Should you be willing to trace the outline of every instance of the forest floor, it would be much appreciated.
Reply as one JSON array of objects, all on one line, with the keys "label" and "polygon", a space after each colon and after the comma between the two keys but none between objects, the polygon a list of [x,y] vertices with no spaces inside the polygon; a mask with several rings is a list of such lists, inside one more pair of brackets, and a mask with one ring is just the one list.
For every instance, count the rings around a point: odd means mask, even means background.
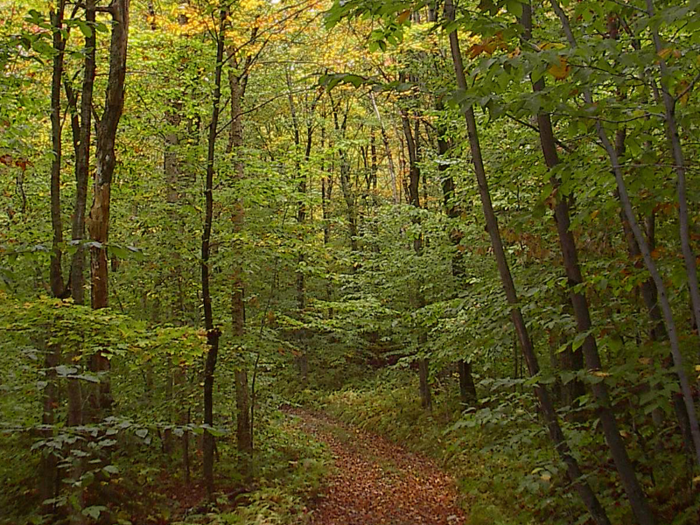
[{"label": "forest floor", "polygon": [[287,412],[294,416],[301,429],[329,447],[335,461],[335,469],[328,479],[325,489],[313,505],[311,525],[461,525],[465,523],[465,514],[458,504],[458,497],[454,479],[444,472],[431,460],[407,451],[400,446],[381,437],[335,420],[324,414],[297,409],[292,409]]}]

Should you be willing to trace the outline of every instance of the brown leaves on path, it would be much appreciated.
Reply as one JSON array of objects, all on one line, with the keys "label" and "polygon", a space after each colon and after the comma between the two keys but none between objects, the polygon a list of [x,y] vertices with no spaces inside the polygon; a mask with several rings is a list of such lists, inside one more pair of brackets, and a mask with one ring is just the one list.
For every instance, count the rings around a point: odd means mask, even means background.
[{"label": "brown leaves on path", "polygon": [[454,480],[428,459],[409,452],[399,446],[373,434],[342,424],[322,414],[314,414],[301,410],[289,410],[291,414],[299,418],[298,423],[301,428],[329,447],[335,460],[335,472],[328,478],[325,495],[319,498],[310,521],[311,525],[462,525],[466,522],[464,513],[457,503],[457,495]]}]

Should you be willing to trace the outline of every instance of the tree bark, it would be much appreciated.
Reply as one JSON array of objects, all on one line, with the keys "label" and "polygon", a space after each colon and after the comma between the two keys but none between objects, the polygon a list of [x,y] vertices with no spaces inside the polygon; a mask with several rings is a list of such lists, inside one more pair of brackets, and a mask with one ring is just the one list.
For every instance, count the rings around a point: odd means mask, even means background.
[{"label": "tree bark", "polygon": [[460,360],[458,363],[458,368],[460,391],[460,402],[465,408],[474,406],[478,400],[477,394],[472,372],[472,363],[467,360]]},{"label": "tree bark", "polygon": [[83,244],[85,235],[86,214],[90,159],[90,148],[92,128],[92,111],[95,70],[96,72],[95,52],[96,44],[95,13],[96,5],[95,0],[86,0],[85,15],[85,20],[91,31],[85,38],[85,54],[83,79],[80,98],[80,115],[77,142],[74,135],[75,157],[76,195],[72,223],[72,241],[75,245],[76,251],[72,259],[70,280],[72,298],[76,304],[84,305],[85,271],[85,253]]},{"label": "tree bark", "polygon": [[[573,233],[570,229],[570,203],[573,203],[573,197],[562,195],[560,190],[561,182],[557,176],[551,175],[550,180],[555,198],[554,217],[558,232],[559,242],[571,297],[570,301],[574,309],[574,316],[578,319],[582,317],[589,317],[587,299],[583,294],[574,292],[574,288],[582,283],[582,276],[578,261],[577,248]],[[545,113],[537,113],[537,119],[541,149],[546,165],[550,171],[560,163],[550,115]],[[574,350],[569,344],[563,352],[561,362],[564,368],[575,372],[583,369],[584,359],[581,348]],[[567,405],[572,406],[575,400],[586,393],[582,381],[575,379],[562,386],[562,395]],[[530,4],[523,4],[523,14],[521,21],[524,31],[523,38],[527,41],[532,40],[532,9]],[[545,85],[544,78],[532,82],[532,88],[535,93],[543,92]]]},{"label": "tree bark", "polygon": [[[109,71],[104,111],[97,125],[93,201],[88,220],[88,226],[91,242],[91,296],[93,309],[99,309],[108,307],[108,272],[107,245],[109,233],[111,190],[111,184],[116,164],[115,147],[117,131],[124,104],[124,86],[126,71],[130,0],[114,0],[110,6],[113,20],[110,48]],[[105,411],[110,412],[112,403],[111,388],[109,378],[105,375],[100,382],[98,395],[93,397],[93,416]],[[97,372],[108,372],[110,367],[108,359],[100,352],[93,356],[92,369]]]},{"label": "tree bark", "polygon": [[[213,427],[213,396],[214,376],[218,354],[221,332],[219,328],[214,326],[210,285],[210,268],[211,240],[213,221],[213,182],[215,167],[215,149],[220,111],[222,74],[225,42],[225,29],[227,17],[226,9],[221,9],[219,13],[219,28],[216,37],[217,44],[214,89],[212,103],[212,116],[208,132],[208,143],[205,182],[205,212],[201,251],[201,280],[205,330],[207,334],[208,349],[204,372],[204,426]],[[215,438],[211,432],[205,431],[203,437],[203,474],[208,497],[212,497],[214,490],[214,458]]]},{"label": "tree bark", "polygon": [[244,367],[235,371],[236,404],[237,408],[237,449],[239,457],[239,469],[244,480],[248,483],[252,482],[253,472],[253,431],[251,423],[251,407],[249,391],[247,370]]},{"label": "tree bark", "polygon": [[[339,149],[340,165],[340,183],[341,189],[346,206],[346,214],[348,222],[348,229],[351,251],[354,253],[359,250],[358,239],[358,231],[356,201],[355,193],[352,187],[350,162],[346,152],[343,148]],[[338,108],[331,99],[331,104],[333,113],[335,132],[344,137],[347,127],[348,109],[344,114],[342,122],[339,121]]]},{"label": "tree bark", "polygon": [[[679,206],[679,231],[682,251],[685,264],[695,326],[700,328],[700,292],[698,284],[696,257],[692,249],[690,238],[689,217],[686,186],[686,164],[675,114],[676,101],[669,91],[667,81],[669,73],[666,61],[662,56],[663,47],[658,28],[652,24],[651,28],[652,38],[656,52],[659,57],[658,64],[660,72],[660,86],[661,96],[664,108],[664,116],[667,137],[670,145],[674,162],[674,170],[677,176],[677,195]],[[651,19],[655,16],[654,0],[646,0],[647,12]],[[698,443],[696,452],[700,455],[700,443]],[[700,456],[697,463],[700,464]]]},{"label": "tree bark", "polygon": [[57,7],[51,10],[50,14],[53,36],[53,48],[54,52],[51,88],[51,136],[53,156],[51,166],[50,190],[51,206],[51,219],[53,235],[50,265],[50,278],[52,294],[56,297],[62,297],[65,291],[62,269],[63,226],[61,214],[61,192],[60,188],[61,180],[62,146],[61,106],[61,95],[63,71],[65,42],[63,35],[63,21],[65,6],[65,0],[60,0]]},{"label": "tree bark", "polygon": [[[507,260],[495,212],[493,206],[484,166],[473,107],[469,106],[464,111],[472,157],[484,214],[497,266],[508,302],[511,307],[510,314],[530,375],[534,376],[539,373],[539,366],[534,348],[518,302],[518,297]],[[597,525],[609,525],[610,522],[605,511],[587,481],[583,478],[583,474],[567,443],[560,426],[559,421],[548,391],[543,385],[536,385],[535,392],[551,438],[562,461],[566,465],[567,473],[571,482]],[[458,88],[466,91],[467,85],[457,31],[449,33],[450,46]],[[455,21],[455,13],[452,0],[445,0],[445,13],[448,20]]]},{"label": "tree bark", "polygon": [[[62,270],[62,252],[63,234],[61,212],[60,183],[62,152],[61,129],[61,92],[64,58],[65,40],[63,36],[63,24],[65,5],[65,0],[60,0],[57,6],[50,10],[50,15],[54,52],[51,91],[51,136],[53,157],[51,167],[51,217],[53,233],[52,252],[50,263],[50,274],[51,292],[54,297],[62,297],[65,291]],[[48,344],[44,364],[46,372],[46,385],[44,389],[42,423],[46,428],[43,432],[44,439],[49,439],[54,435],[53,427],[55,420],[55,409],[58,405],[57,392],[58,388],[56,369],[60,361],[61,349],[60,345]],[[58,496],[59,485],[57,464],[59,459],[49,451],[42,455],[40,471],[40,496],[42,502]],[[46,505],[42,504],[45,513],[55,513],[55,504]]]},{"label": "tree bark", "polygon": [[[678,336],[672,311],[664,283],[653,259],[647,242],[638,223],[630,201],[617,153],[600,121],[596,121],[596,130],[600,141],[610,160],[624,212],[638,244],[648,270],[656,286],[669,338],[673,358],[689,420],[696,456],[696,461],[700,466],[700,429],[698,422],[691,389],[684,367]],[[556,0],[550,0],[551,5],[559,18],[564,32],[571,47],[576,48],[577,42],[570,25],[567,15]],[[635,513],[640,523],[653,523],[653,518],[649,518],[643,515],[642,510],[638,509]],[[593,97],[590,89],[585,89],[583,93],[586,104],[593,105]]]},{"label": "tree bark", "polygon": [[[560,246],[578,333],[585,337],[581,347],[587,368],[594,373],[600,371],[602,367],[596,340],[591,334],[592,324],[587,298],[581,290],[584,281],[578,260],[577,247],[570,226],[568,198],[556,194],[555,215]],[[604,381],[591,384],[591,389],[598,404],[597,411],[605,437],[616,467],[634,514],[641,525],[652,525],[655,521],[641,486],[638,482],[634,466],[627,453],[612,407],[607,387]],[[559,163],[551,122],[548,115],[541,113],[537,115],[542,149],[546,164],[550,170]],[[527,31],[531,31],[531,7],[527,3],[524,7],[524,19],[530,21],[523,23]],[[533,82],[533,90],[537,92],[544,90],[544,81]],[[553,188],[558,189],[560,184],[556,177],[551,177]]]},{"label": "tree bark", "polygon": [[[409,204],[418,209],[421,208],[419,191],[420,187],[421,171],[419,163],[419,151],[418,136],[411,128],[408,110],[401,109],[401,117],[409,158],[409,177],[408,190]],[[429,358],[423,357],[418,360],[419,370],[419,388],[422,407],[427,410],[432,410],[432,399],[429,381]],[[415,282],[413,292],[415,308],[419,309],[425,307],[425,300],[419,282]],[[421,234],[414,240],[413,249],[419,257],[423,253],[423,238]],[[425,327],[419,327],[418,345],[423,348],[427,343],[427,335]]]},{"label": "tree bark", "polygon": [[[253,475],[253,443],[252,410],[248,382],[247,368],[243,364],[235,373],[237,439],[238,464],[240,473],[246,483],[251,483]],[[233,155],[236,181],[240,183],[245,178],[245,168],[241,151],[244,145],[242,104],[245,93],[251,61],[246,60],[242,74],[229,73],[229,83],[231,100],[230,105],[232,119],[229,138],[229,153]],[[239,263],[235,263],[233,271],[233,284],[231,304],[232,336],[242,342],[245,331],[245,312],[243,270]],[[232,219],[235,233],[240,234],[243,230],[245,219],[245,210],[241,199],[234,204],[234,211]]]},{"label": "tree bark", "polygon": [[[448,218],[455,222],[461,215],[460,206],[455,202],[456,188],[453,176],[448,170],[448,165],[443,162],[439,162],[438,169],[440,176],[444,210]],[[462,359],[457,362],[459,381],[460,401],[464,408],[474,406],[478,400],[472,370],[472,364],[470,360]],[[457,281],[458,287],[463,284],[463,279],[465,275],[465,270],[462,252],[459,248],[462,237],[462,233],[454,224],[450,224],[449,237],[454,249],[451,261],[451,269],[453,278]],[[443,159],[450,149],[450,145],[444,135],[446,131],[438,126],[437,135],[437,142],[439,158]],[[438,102],[435,109],[441,112],[444,108],[442,103]]]}]

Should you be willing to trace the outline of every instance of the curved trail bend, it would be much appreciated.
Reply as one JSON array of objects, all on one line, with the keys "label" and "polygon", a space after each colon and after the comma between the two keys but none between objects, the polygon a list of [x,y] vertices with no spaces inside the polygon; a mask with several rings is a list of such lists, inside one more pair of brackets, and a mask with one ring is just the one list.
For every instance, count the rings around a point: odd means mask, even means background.
[{"label": "curved trail bend", "polygon": [[375,435],[344,424],[323,415],[295,409],[287,412],[295,417],[300,428],[328,446],[334,458],[336,470],[328,477],[324,495],[319,497],[310,521],[311,525],[463,525],[465,521],[464,511],[459,507],[454,479],[440,469],[429,459],[409,452],[397,445]]}]

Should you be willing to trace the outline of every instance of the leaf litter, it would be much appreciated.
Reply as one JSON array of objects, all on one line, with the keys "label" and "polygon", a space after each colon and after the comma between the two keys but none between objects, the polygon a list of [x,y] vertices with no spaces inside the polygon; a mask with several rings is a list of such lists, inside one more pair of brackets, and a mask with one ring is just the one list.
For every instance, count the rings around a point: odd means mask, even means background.
[{"label": "leaf litter", "polygon": [[402,447],[379,436],[337,421],[324,414],[312,413],[298,408],[287,411],[296,417],[297,423],[302,430],[327,445],[334,458],[335,470],[327,479],[325,491],[316,499],[310,521],[310,525],[464,525],[466,518],[464,511],[459,505],[455,480],[428,458],[409,452]]}]

